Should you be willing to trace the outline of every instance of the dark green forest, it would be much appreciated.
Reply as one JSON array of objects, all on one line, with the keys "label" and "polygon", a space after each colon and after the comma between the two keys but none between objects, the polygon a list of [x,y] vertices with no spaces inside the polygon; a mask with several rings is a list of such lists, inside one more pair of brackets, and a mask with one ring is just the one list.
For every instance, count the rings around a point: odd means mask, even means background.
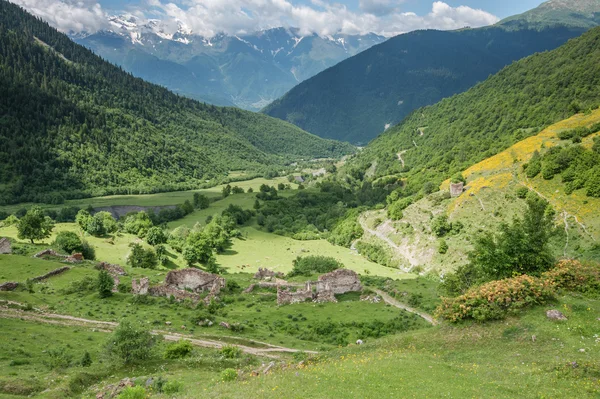
[{"label": "dark green forest", "polygon": [[0,203],[31,201],[58,203],[66,198],[119,193],[144,193],[197,187],[208,180],[217,182],[231,170],[263,170],[265,165],[283,165],[296,159],[338,156],[354,151],[350,145],[324,140],[306,133],[294,126],[265,116],[230,108],[220,108],[178,96],[161,87],[143,81],[106,62],[14,4],[0,0],[0,99]]},{"label": "dark green forest", "polygon": [[[388,176],[384,181],[401,179],[407,186],[407,193],[417,192],[426,184],[437,185],[447,178],[529,136],[536,134],[545,127],[574,114],[597,108],[600,104],[600,28],[595,28],[554,51],[538,54],[521,60],[504,69],[499,73],[464,93],[442,101],[435,105],[417,110],[397,126],[389,130],[373,142],[350,163],[346,170],[350,178],[362,179],[366,170],[376,162],[373,178]],[[397,157],[401,151],[405,166]]]},{"label": "dark green forest", "polygon": [[301,83],[263,110],[266,114],[291,122],[307,131],[323,137],[347,141],[358,144],[366,144],[384,131],[386,125],[395,125],[417,108],[433,104],[443,99],[467,90],[513,62],[538,52],[554,49],[562,45],[568,40],[582,34],[586,30],[580,27],[554,26],[533,29],[523,26],[518,29],[498,26],[452,31],[425,30],[412,32],[394,37],[338,64]]}]

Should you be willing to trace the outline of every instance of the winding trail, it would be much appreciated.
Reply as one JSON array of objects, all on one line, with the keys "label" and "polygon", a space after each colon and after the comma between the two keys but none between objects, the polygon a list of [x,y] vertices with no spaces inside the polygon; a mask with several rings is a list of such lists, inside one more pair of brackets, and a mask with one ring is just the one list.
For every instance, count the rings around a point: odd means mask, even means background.
[{"label": "winding trail", "polygon": [[422,312],[407,305],[398,301],[382,290],[371,287],[368,287],[381,296],[384,302],[390,305],[417,315],[419,316],[428,322],[433,325],[437,325],[438,323],[432,316],[424,312]]},{"label": "winding trail", "polygon": [[[31,311],[24,311],[4,306],[0,306],[0,318],[8,318],[32,321],[63,326],[76,326],[88,328],[94,328],[98,331],[109,333],[113,331],[119,324],[114,322],[86,319],[65,315],[45,313],[38,309]],[[166,341],[178,341],[182,339],[188,340],[194,345],[200,347],[219,349],[225,346],[235,346],[244,352],[253,355],[266,357],[275,359],[279,358],[275,353],[293,353],[300,352],[300,350],[273,345],[263,342],[250,340],[240,337],[223,337],[226,338],[234,338],[261,345],[267,347],[259,348],[238,344],[234,344],[213,340],[196,338],[188,334],[183,334],[161,330],[150,330],[151,334],[163,336]],[[319,353],[314,351],[302,351],[313,354]]]}]

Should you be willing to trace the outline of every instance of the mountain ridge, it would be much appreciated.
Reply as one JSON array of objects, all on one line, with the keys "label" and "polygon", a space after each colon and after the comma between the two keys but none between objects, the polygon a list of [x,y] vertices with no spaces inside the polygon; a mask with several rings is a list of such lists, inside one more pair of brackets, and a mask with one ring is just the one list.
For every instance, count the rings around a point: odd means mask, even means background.
[{"label": "mountain ridge", "polygon": [[[111,29],[88,34],[71,35],[75,41],[91,49],[101,56],[139,77],[164,86],[183,95],[218,105],[235,105],[244,109],[259,110],[295,85],[342,60],[384,40],[382,36],[373,34],[320,36],[316,34],[303,35],[296,28],[272,28],[245,35],[235,35],[217,34],[210,38],[197,35],[182,23],[170,28],[158,20],[143,21],[133,16],[110,16]],[[146,67],[148,62],[152,62],[152,68]]]},{"label": "mountain ridge", "polygon": [[293,159],[336,156],[352,152],[353,148],[341,143],[326,141],[278,120],[235,108],[220,108],[185,98],[139,79],[110,64],[13,4],[0,0],[0,89],[3,95],[0,101],[0,137],[6,145],[0,148],[0,202],[29,201],[55,202],[67,197],[128,192],[153,192],[196,187],[210,180],[217,182],[229,171],[239,169],[259,171],[277,165],[281,166]]}]

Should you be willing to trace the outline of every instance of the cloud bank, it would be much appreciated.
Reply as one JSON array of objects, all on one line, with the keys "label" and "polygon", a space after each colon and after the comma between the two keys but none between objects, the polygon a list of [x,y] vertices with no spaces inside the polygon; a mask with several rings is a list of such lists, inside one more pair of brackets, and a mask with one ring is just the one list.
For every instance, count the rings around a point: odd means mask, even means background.
[{"label": "cloud bank", "polygon": [[[391,36],[418,29],[439,29],[446,30],[462,28],[466,26],[477,27],[496,23],[498,18],[487,12],[465,6],[452,7],[441,1],[433,2],[431,12],[425,15],[402,11],[403,0],[359,0],[359,11],[349,10],[345,5],[321,0],[311,0],[310,5],[296,4],[290,0],[176,0],[172,2],[161,0],[142,0],[144,4],[132,5],[128,7],[128,12],[142,18],[157,18],[163,20],[167,26],[178,26],[174,21],[180,21],[188,27],[196,34],[207,37],[211,37],[219,33],[240,34],[276,27],[298,27],[302,34],[330,35],[335,33],[358,34],[373,32],[387,36]],[[108,28],[107,16],[115,12],[104,9],[96,0],[10,0],[42,18],[63,32],[93,32]]]}]

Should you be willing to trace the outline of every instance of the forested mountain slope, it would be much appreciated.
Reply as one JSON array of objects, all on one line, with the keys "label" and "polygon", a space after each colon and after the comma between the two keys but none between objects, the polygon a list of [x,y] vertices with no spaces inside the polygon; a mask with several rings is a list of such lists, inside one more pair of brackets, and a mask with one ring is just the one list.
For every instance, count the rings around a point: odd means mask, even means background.
[{"label": "forested mountain slope", "polygon": [[259,169],[265,165],[282,164],[296,158],[328,157],[341,155],[354,151],[350,145],[320,139],[292,125],[265,116],[230,108],[218,108],[180,97],[158,86],[147,83],[102,60],[91,52],[15,5],[0,0],[0,156],[0,202],[41,200],[45,202],[60,200],[60,196],[47,197],[46,192],[62,192],[67,196],[81,195],[83,191],[96,194],[105,194],[130,190],[145,192],[190,187],[235,169]]},{"label": "forested mountain slope", "polygon": [[577,113],[597,108],[600,103],[600,28],[595,28],[553,51],[534,55],[515,63],[466,92],[414,112],[400,124],[389,130],[375,140],[348,166],[352,175],[361,179],[368,168],[370,177],[375,178],[390,175],[408,179],[409,192],[417,192],[427,180],[438,184],[446,178],[504,149],[522,139],[538,133],[542,128]]},{"label": "forested mountain slope", "polygon": [[[359,144],[365,144],[389,127],[399,122],[417,108],[436,103],[442,99],[464,91],[513,62],[534,53],[553,49],[584,32],[593,19],[582,26],[579,19],[573,20],[570,13],[571,1],[560,9],[564,19],[554,18],[551,23],[529,23],[527,19],[514,18],[509,22],[489,27],[451,31],[418,31],[397,36],[386,41],[340,63],[301,83],[264,109],[264,113],[290,122],[310,132],[326,138],[333,138]],[[591,6],[600,12],[600,1]]]}]

